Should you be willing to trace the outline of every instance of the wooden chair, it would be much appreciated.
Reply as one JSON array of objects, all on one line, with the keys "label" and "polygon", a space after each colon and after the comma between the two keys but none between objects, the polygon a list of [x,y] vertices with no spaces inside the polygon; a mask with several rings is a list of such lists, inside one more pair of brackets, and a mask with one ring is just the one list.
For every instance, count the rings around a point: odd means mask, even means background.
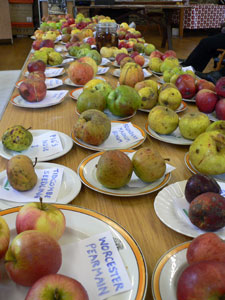
[{"label": "wooden chair", "polygon": [[220,70],[221,66],[224,65],[225,65],[225,49],[217,49],[218,53],[219,51],[220,53],[219,57],[214,58],[214,67],[216,71]]}]

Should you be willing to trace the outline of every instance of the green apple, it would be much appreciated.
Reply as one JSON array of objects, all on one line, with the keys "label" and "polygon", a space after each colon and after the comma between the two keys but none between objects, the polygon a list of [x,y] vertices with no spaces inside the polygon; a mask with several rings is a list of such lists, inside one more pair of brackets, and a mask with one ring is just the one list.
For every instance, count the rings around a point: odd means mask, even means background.
[{"label": "green apple", "polygon": [[96,109],[102,111],[106,108],[106,98],[102,93],[97,90],[93,89],[89,90],[90,89],[85,89],[79,96],[77,102],[77,110],[80,114],[81,113],[86,110],[91,109]]},{"label": "green apple", "polygon": [[96,64],[99,65],[100,65],[102,60],[101,56],[97,50],[91,50],[91,51],[87,53],[87,57],[88,56],[95,60]]},{"label": "green apple", "polygon": [[153,57],[151,58],[150,58],[149,62],[149,66],[151,70],[157,72],[161,72],[160,69],[161,66],[163,62],[159,57]]},{"label": "green apple", "polygon": [[121,85],[117,87],[117,88],[110,92],[107,98],[107,105],[110,111],[115,115],[122,117],[129,116],[133,114],[141,105],[141,98],[137,91],[133,88],[129,86],[123,85]]},{"label": "green apple", "polygon": [[150,55],[152,52],[156,50],[155,46],[152,44],[147,44],[144,48],[144,52],[146,55]]},{"label": "green apple", "polygon": [[212,131],[216,130],[220,132],[225,135],[225,120],[219,120],[217,121],[216,121],[210,124],[209,127],[207,127],[206,131]]},{"label": "green apple", "polygon": [[182,100],[182,96],[178,89],[173,87],[168,87],[159,93],[158,100],[159,104],[163,106],[169,107],[171,109],[175,111],[180,105]]}]

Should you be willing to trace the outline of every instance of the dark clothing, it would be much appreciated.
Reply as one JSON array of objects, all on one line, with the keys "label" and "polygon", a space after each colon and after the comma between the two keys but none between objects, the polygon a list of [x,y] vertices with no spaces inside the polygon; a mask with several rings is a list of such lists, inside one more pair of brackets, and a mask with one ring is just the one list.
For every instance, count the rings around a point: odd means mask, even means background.
[{"label": "dark clothing", "polygon": [[187,58],[182,65],[185,66],[191,66],[197,71],[202,72],[205,68],[209,62],[211,58],[218,56],[219,53],[215,50],[220,49],[225,49],[225,33],[221,33],[202,39],[196,47]]}]

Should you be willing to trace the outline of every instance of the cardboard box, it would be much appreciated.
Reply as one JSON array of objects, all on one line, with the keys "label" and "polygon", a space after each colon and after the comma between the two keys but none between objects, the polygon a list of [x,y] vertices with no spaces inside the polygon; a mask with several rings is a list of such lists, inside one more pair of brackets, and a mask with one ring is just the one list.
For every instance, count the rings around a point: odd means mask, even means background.
[{"label": "cardboard box", "polygon": [[11,22],[14,23],[32,23],[33,21],[33,8],[32,4],[24,4],[10,3],[10,12]]}]

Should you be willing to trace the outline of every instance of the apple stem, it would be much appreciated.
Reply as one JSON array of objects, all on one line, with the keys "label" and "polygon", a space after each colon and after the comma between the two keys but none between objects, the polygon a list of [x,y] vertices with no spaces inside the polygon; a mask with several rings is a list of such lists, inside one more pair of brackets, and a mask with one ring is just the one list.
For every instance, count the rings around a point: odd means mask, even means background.
[{"label": "apple stem", "polygon": [[169,161],[170,161],[170,158],[164,158],[164,160]]},{"label": "apple stem", "polygon": [[43,211],[43,198],[41,196],[39,200],[40,200],[41,211],[42,209]]},{"label": "apple stem", "polygon": [[30,127],[26,129],[27,131],[31,129],[33,127]]},{"label": "apple stem", "polygon": [[57,287],[54,292],[54,300],[59,300],[60,298],[59,291]]},{"label": "apple stem", "polygon": [[35,167],[37,163],[37,157],[35,157],[35,161],[33,165],[33,167]]}]

